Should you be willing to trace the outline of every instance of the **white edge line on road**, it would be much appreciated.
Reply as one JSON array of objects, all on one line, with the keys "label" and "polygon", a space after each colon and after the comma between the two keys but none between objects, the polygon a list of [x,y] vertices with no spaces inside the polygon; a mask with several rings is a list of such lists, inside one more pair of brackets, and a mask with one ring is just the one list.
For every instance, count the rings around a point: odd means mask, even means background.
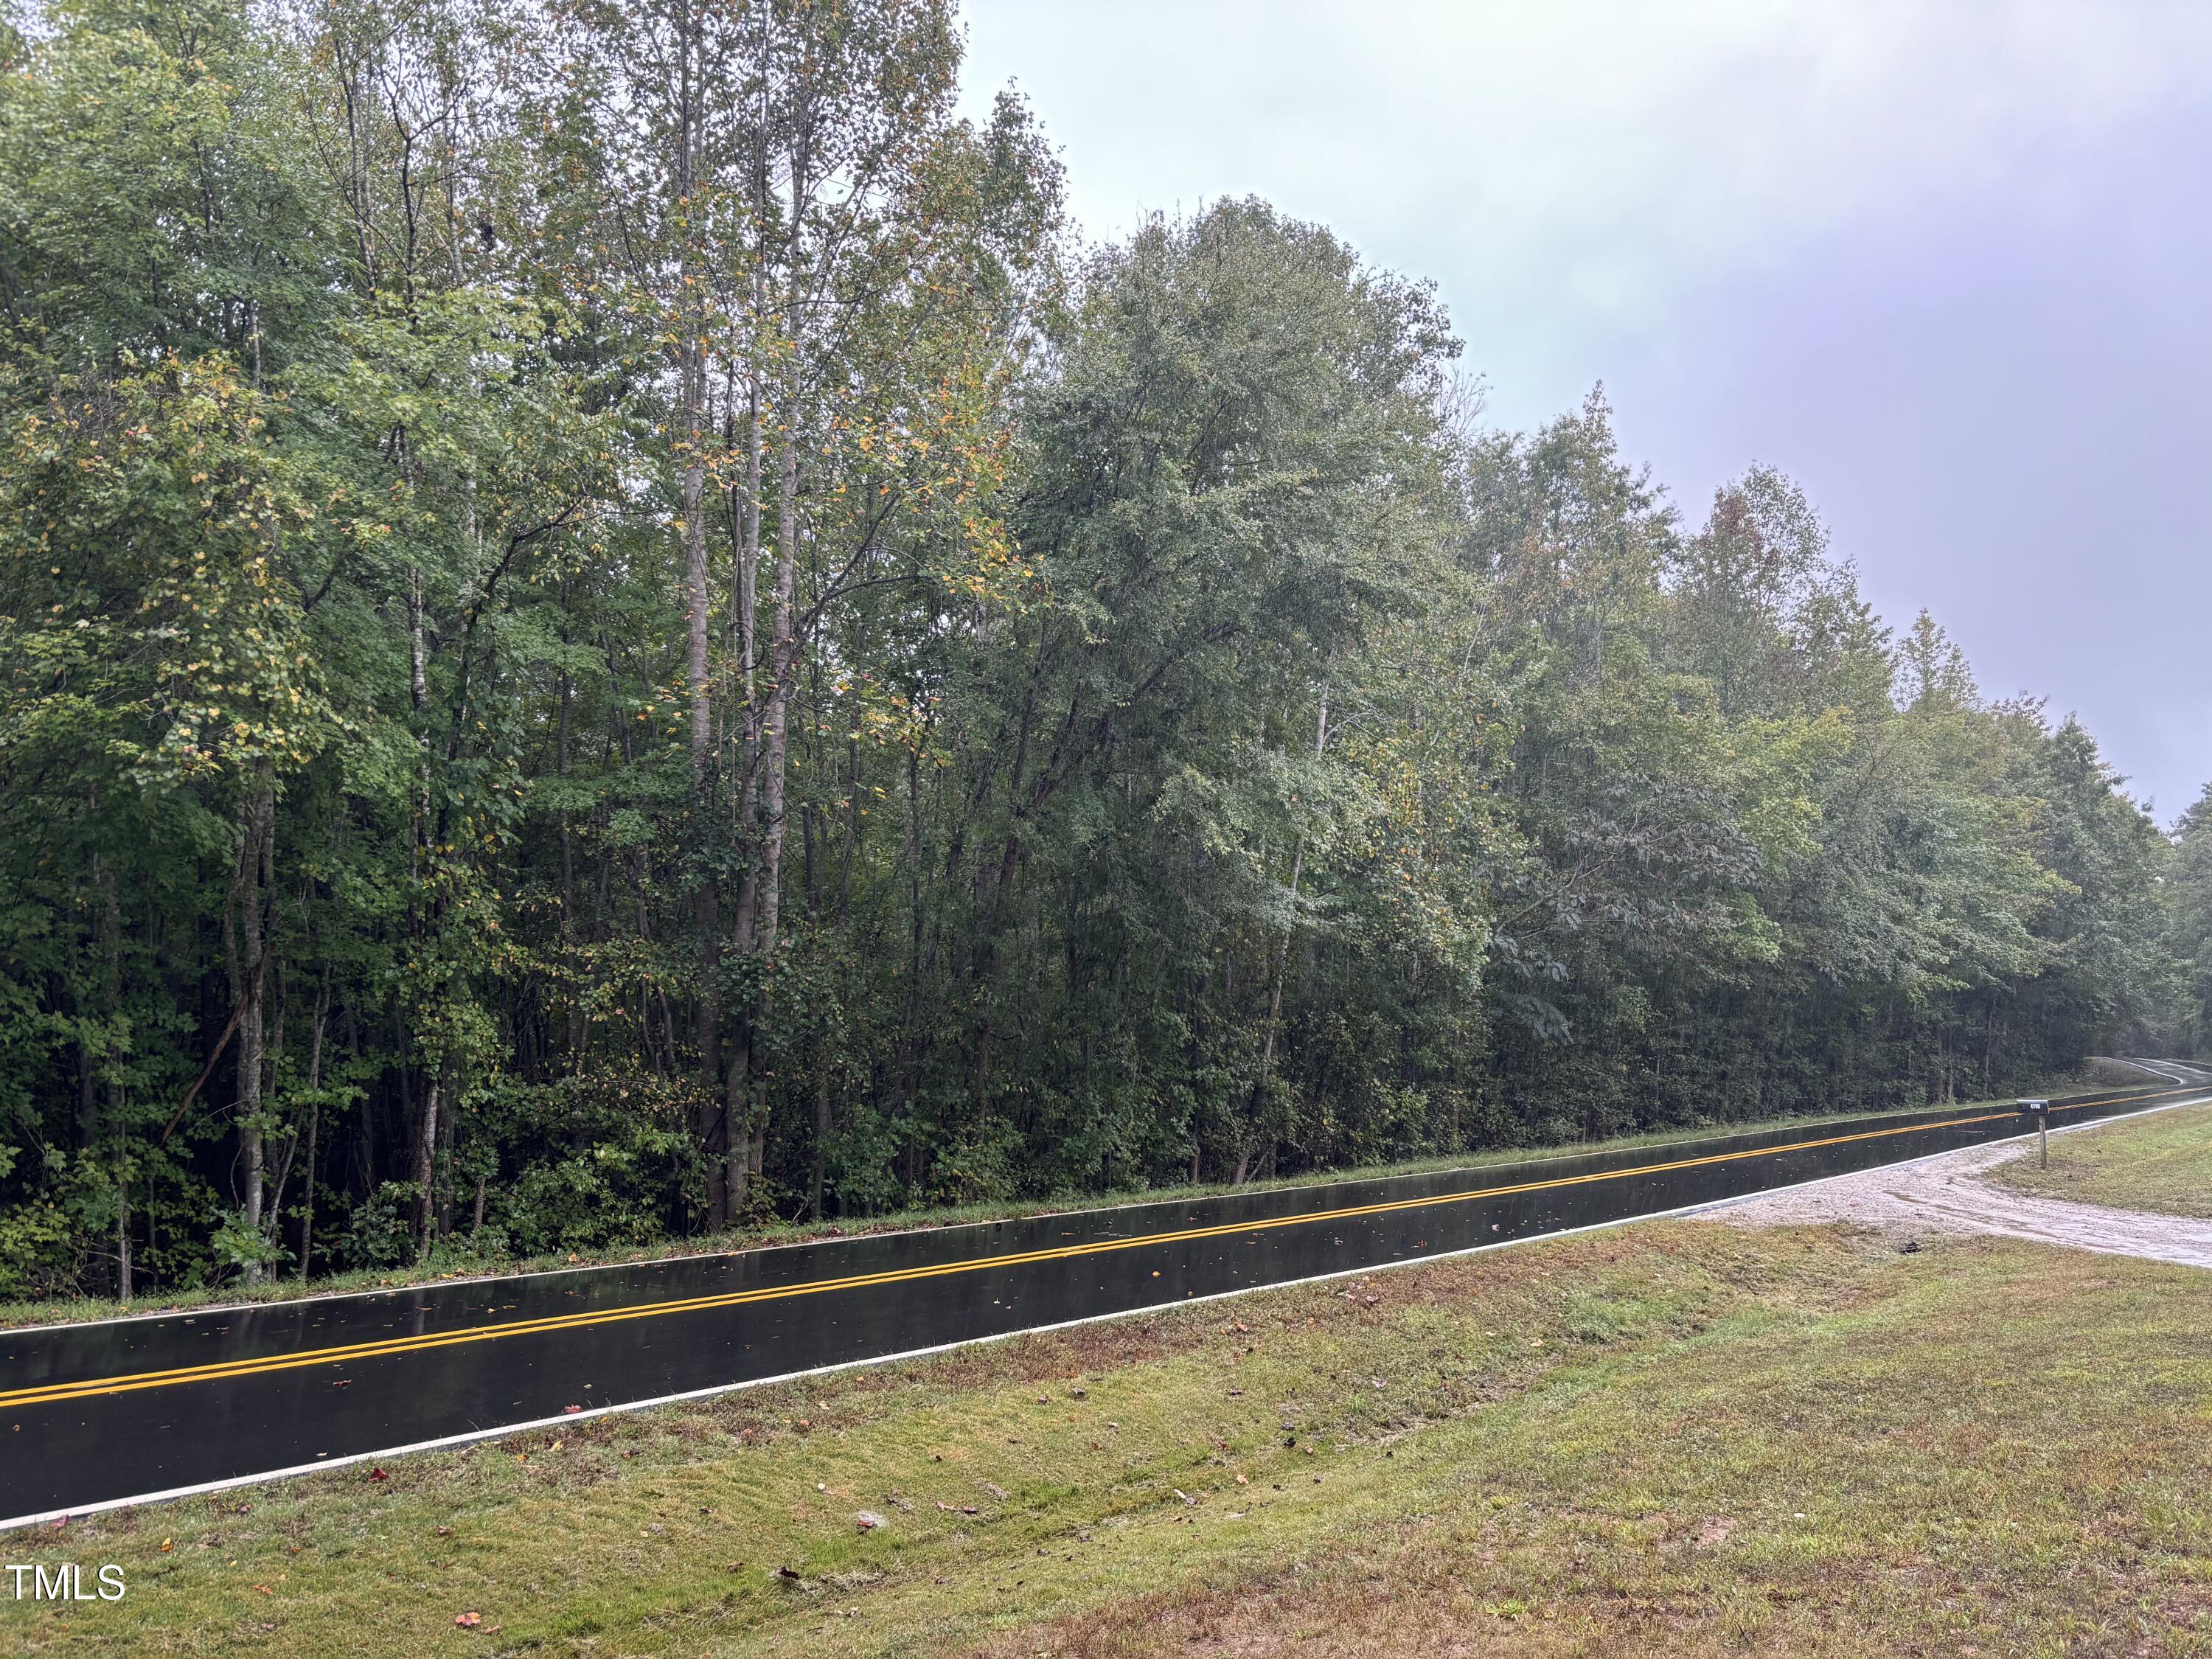
[{"label": "white edge line on road", "polygon": [[[1103,1322],[1161,1314],[1172,1310],[1271,1291],[1334,1281],[1655,1220],[1690,1216],[1869,1171],[1856,1170],[1726,1198],[1376,1265],[1284,1280],[988,1335],[553,1416],[250,1474],[105,1501],[82,1507],[0,1519],[0,1532],[81,1518],[118,1509],[157,1504],[447,1448],[477,1443],[525,1432],[868,1367],[899,1364],[969,1347]],[[2055,1135],[2212,1101],[2211,1094],[2053,1130]],[[1869,1169],[1904,1168],[1967,1149],[1954,1148]],[[2023,1134],[1976,1143],[1984,1146],[2029,1138]]]}]

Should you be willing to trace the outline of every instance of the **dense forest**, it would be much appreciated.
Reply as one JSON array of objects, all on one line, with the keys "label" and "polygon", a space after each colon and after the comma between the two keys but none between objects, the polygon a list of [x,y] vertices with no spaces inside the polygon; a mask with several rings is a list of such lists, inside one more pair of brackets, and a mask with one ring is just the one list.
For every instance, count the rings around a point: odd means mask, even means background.
[{"label": "dense forest", "polygon": [[1011,94],[981,122],[959,114],[960,25],[948,0],[54,0],[0,33],[0,1292],[106,1291],[643,1243],[757,1220],[1213,1182],[1661,1126],[1979,1097],[2058,1073],[2119,1040],[2212,1048],[2212,796],[2165,836],[2073,721],[1986,696],[1934,621],[1885,628],[1797,487],[1759,467],[1686,514],[1617,446],[1601,394],[1533,434],[1493,430],[1434,292],[1260,201],[1227,201],[1100,247],[1067,222],[1045,129]]}]

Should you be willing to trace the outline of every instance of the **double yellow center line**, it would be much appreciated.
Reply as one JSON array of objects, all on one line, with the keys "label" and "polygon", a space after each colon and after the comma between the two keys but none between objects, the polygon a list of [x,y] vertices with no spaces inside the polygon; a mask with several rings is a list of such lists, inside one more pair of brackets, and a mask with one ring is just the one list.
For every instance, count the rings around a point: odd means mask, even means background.
[{"label": "double yellow center line", "polygon": [[[335,1365],[405,1353],[950,1276],[1328,1222],[1349,1220],[1687,1170],[2015,1117],[2009,1110],[1984,1114],[1522,1183],[1141,1235],[893,1270],[483,1326],[264,1357],[0,1391],[0,1411],[94,1396],[220,1381],[314,1366]],[[2055,1111],[2206,1092],[2199,1085],[2151,1093],[2055,1103]]]}]

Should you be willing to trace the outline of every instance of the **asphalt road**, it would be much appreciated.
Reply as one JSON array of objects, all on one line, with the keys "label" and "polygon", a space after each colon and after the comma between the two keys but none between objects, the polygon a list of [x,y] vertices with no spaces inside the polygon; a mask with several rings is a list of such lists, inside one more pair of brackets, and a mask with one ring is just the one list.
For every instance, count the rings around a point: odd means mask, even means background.
[{"label": "asphalt road", "polygon": [[[2026,1122],[2015,1111],[1950,1108],[1445,1171],[814,1243],[642,1264],[443,1284],[240,1308],[0,1332],[0,1528],[270,1476],[1010,1334],[1647,1217],[2020,1134]],[[2159,1062],[2172,1080],[2054,1100],[2055,1127],[2206,1097],[2212,1073]]]}]

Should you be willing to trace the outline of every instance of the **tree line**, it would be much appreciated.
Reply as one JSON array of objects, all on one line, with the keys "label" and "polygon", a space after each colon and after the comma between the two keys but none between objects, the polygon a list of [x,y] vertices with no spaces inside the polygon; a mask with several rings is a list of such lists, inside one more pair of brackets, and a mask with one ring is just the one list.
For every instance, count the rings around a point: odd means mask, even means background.
[{"label": "tree line", "polygon": [[1601,396],[1528,434],[1492,428],[1431,287],[1374,267],[1324,228],[1238,200],[1090,247],[1066,221],[1058,161],[1022,101],[959,114],[960,27],[949,0],[51,1],[0,39],[0,1291],[112,1291],[648,1242],[757,1220],[1218,1181],[1670,1125],[1984,1096],[2066,1069],[2117,1034],[2201,1030],[2212,901],[2201,805],[2173,849],[2075,722],[1986,696],[1934,622],[1885,629],[1796,485],[1754,467],[1689,520],[1618,447]]}]

